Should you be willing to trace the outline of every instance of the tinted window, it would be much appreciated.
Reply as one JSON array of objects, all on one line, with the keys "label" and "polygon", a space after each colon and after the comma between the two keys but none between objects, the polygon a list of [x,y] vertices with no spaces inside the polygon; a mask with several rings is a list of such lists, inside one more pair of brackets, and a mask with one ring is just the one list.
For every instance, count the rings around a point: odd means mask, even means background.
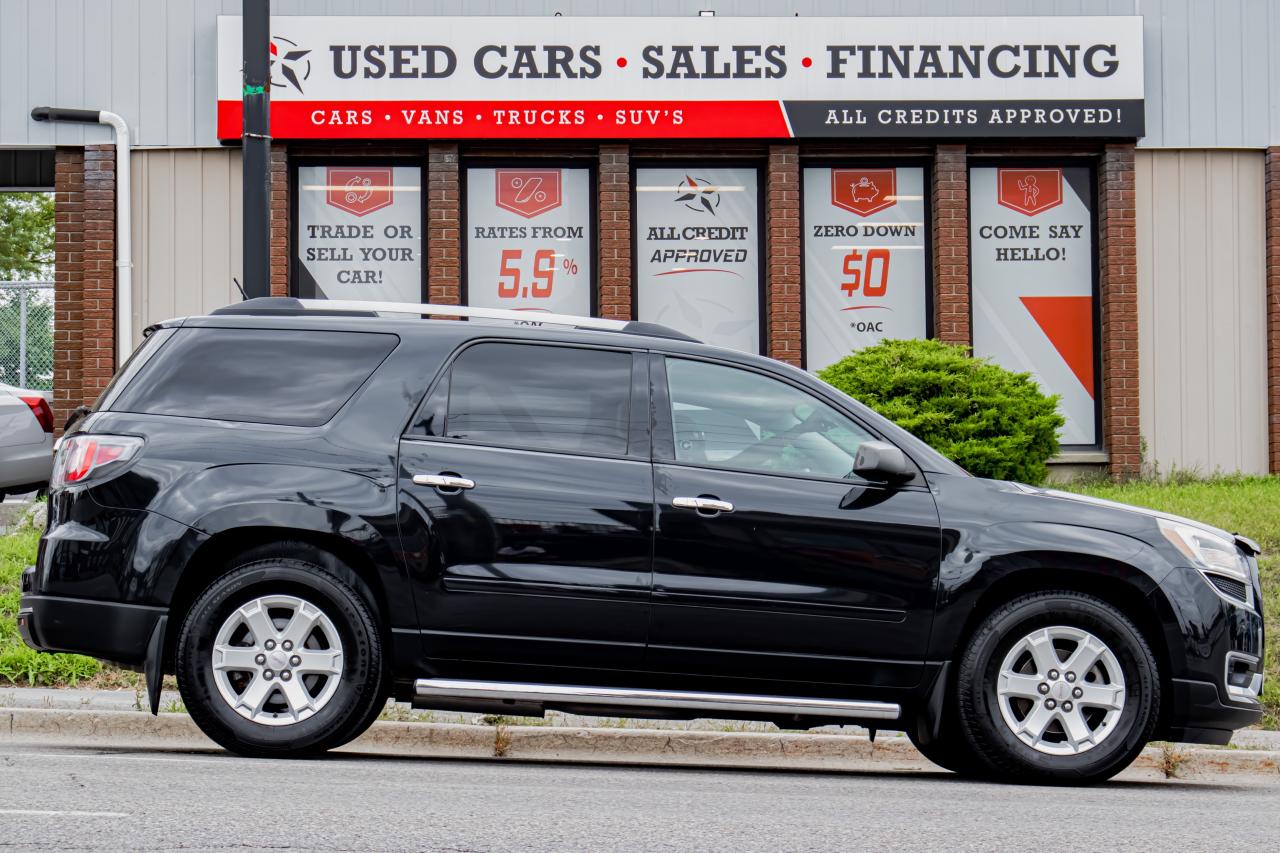
[{"label": "tinted window", "polygon": [[627,450],[627,425],[632,355],[618,352],[535,345],[490,343],[471,346],[456,361],[452,369],[446,426],[448,437],[499,445],[519,446],[566,452],[622,455]]},{"label": "tinted window", "polygon": [[196,328],[178,330],[157,357],[151,358],[111,404],[111,410],[313,427],[327,422],[395,347],[399,338],[386,334],[316,331]]},{"label": "tinted window", "polygon": [[128,358],[123,366],[117,372],[94,404],[94,410],[110,410],[115,399],[149,360],[153,358],[175,332],[175,328],[160,328],[147,336]]},{"label": "tinted window", "polygon": [[873,436],[819,399],[787,384],[750,371],[702,362],[672,359],[666,360],[677,462],[773,473],[798,474],[843,478],[852,474],[858,446]]}]

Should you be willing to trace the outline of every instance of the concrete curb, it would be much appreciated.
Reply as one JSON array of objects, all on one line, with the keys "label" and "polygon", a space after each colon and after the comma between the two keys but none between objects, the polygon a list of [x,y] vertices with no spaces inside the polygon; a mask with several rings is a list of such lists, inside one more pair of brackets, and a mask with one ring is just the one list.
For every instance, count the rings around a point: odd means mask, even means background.
[{"label": "concrete curb", "polygon": [[[867,737],[830,734],[679,731],[640,729],[577,728],[558,726],[490,726],[382,721],[340,752],[439,758],[822,771],[924,769],[933,767],[903,736],[882,738],[873,743]],[[190,750],[218,750],[185,714],[160,714],[157,718],[140,712],[18,708],[0,710],[0,743],[72,740],[119,748],[164,748]],[[1175,764],[1178,777],[1233,773],[1280,774],[1280,751],[1202,748],[1172,745],[1165,750],[1156,746],[1146,748],[1133,767],[1149,775],[1164,776],[1162,767]]]}]

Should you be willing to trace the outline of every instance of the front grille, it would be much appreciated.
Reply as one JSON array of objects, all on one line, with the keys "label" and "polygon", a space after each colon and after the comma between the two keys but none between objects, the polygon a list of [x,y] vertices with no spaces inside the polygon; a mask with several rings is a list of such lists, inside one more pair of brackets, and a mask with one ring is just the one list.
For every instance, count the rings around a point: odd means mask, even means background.
[{"label": "front grille", "polygon": [[1206,573],[1207,578],[1222,594],[1244,603],[1248,603],[1248,588],[1246,584],[1236,579],[1216,574]]}]

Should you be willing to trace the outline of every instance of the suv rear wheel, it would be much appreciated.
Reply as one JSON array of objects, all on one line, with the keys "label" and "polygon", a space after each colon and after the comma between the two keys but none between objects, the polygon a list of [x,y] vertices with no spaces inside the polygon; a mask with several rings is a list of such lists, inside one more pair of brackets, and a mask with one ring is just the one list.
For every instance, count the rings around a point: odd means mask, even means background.
[{"label": "suv rear wheel", "polygon": [[289,557],[272,557],[245,563],[214,581],[195,601],[181,627],[176,660],[179,690],[192,718],[209,737],[231,751],[248,756],[296,756],[320,753],[357,737],[372,723],[385,696],[381,638],[367,602],[349,583],[317,564]]},{"label": "suv rear wheel", "polygon": [[1159,705],[1159,682],[1153,653],[1135,625],[1116,608],[1099,599],[1069,590],[1025,595],[994,610],[976,630],[959,662],[957,693],[960,725],[978,757],[999,777],[1010,781],[1077,784],[1104,781],[1124,769],[1135,759],[1154,731]]}]

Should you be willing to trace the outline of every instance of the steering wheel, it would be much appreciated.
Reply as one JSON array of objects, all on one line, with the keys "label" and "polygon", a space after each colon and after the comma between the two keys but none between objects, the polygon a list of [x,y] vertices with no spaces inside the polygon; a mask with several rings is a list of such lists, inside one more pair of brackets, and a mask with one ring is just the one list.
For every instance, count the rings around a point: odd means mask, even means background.
[{"label": "steering wheel", "polygon": [[780,451],[786,448],[792,440],[807,433],[819,432],[828,426],[824,412],[816,408],[808,417],[775,435],[757,442],[747,447],[726,461],[733,466],[764,468],[769,469],[780,455]]}]

